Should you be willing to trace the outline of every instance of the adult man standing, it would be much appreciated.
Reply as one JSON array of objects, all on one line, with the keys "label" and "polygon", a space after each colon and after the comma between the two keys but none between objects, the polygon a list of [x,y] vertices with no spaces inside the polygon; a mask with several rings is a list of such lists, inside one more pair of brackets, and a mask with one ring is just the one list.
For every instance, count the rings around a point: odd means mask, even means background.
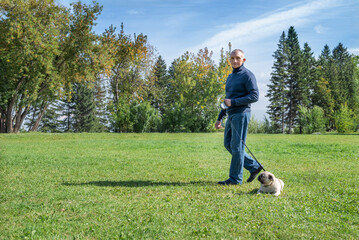
[{"label": "adult man standing", "polygon": [[245,143],[246,139],[248,126],[250,119],[250,104],[258,101],[259,93],[255,76],[252,72],[245,68],[243,64],[246,60],[243,50],[236,49],[231,52],[230,61],[233,71],[227,78],[225,90],[226,96],[224,102],[228,108],[220,113],[215,126],[217,129],[221,127],[221,120],[226,113],[228,116],[225,128],[224,137],[224,147],[230,152],[232,156],[229,174],[229,179],[217,183],[221,185],[242,184],[243,176],[243,167],[250,172],[250,176],[247,180],[247,182],[252,182],[262,169],[262,168],[256,161],[245,152],[245,146],[242,139]]}]

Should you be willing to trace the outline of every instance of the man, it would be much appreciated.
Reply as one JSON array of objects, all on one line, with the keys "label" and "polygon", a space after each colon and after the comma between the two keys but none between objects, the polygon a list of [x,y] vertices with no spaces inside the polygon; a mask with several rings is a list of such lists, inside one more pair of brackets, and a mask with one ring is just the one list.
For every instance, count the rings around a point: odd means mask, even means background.
[{"label": "man", "polygon": [[242,184],[243,172],[243,167],[250,172],[250,177],[246,180],[251,183],[262,169],[262,167],[251,157],[245,152],[245,146],[242,141],[246,142],[247,131],[250,118],[250,104],[258,101],[259,93],[255,77],[252,72],[245,68],[243,64],[246,60],[243,50],[236,49],[231,52],[230,61],[233,71],[227,78],[225,90],[226,96],[224,102],[228,108],[220,113],[215,126],[217,129],[221,127],[221,120],[226,113],[228,116],[225,128],[224,137],[224,147],[230,152],[232,156],[229,174],[229,178],[227,180],[218,182],[218,184],[223,185]]}]

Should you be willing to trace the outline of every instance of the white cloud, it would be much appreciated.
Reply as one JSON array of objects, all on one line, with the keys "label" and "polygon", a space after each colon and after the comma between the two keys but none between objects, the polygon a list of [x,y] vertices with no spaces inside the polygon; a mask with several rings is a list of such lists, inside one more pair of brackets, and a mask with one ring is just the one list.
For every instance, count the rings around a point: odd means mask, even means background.
[{"label": "white cloud", "polygon": [[128,14],[133,15],[142,15],[145,14],[141,11],[134,10],[130,10],[129,9]]},{"label": "white cloud", "polygon": [[314,29],[316,32],[316,33],[320,34],[325,33],[328,29],[329,28],[322,26],[321,24],[316,26],[315,25]]},{"label": "white cloud", "polygon": [[324,9],[335,7],[339,4],[340,0],[318,0],[313,2],[306,2],[304,5],[293,7],[289,9],[282,10],[260,18],[234,24],[230,25],[228,30],[221,31],[200,44],[194,47],[192,51],[196,52],[198,49],[206,47],[214,51],[219,51],[222,47],[226,47],[230,41],[232,46],[243,45],[275,35],[279,35],[282,31],[290,26],[299,26],[311,21],[310,16]]},{"label": "white cloud", "polygon": [[359,55],[359,48],[351,48],[347,50],[350,52],[350,53],[355,55]]}]

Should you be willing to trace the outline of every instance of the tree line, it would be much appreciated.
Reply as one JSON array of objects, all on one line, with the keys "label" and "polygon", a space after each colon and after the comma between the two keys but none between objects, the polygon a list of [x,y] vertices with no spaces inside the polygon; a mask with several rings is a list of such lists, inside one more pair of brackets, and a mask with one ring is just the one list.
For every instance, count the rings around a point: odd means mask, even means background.
[{"label": "tree line", "polygon": [[[43,1],[1,0],[0,5],[0,82],[0,132],[5,133],[24,131],[67,132],[99,132],[103,131],[120,132],[204,132],[212,130],[219,111],[219,104],[223,99],[226,78],[232,70],[229,62],[230,44],[227,51],[222,50],[217,64],[213,59],[212,54],[206,48],[194,53],[187,52],[173,61],[169,67],[143,34],[125,34],[123,23],[118,31],[112,24],[101,34],[95,34],[92,30],[103,8],[97,3],[87,5],[80,2],[72,3],[69,8],[57,4],[52,0]],[[268,95],[271,102],[268,109],[270,120],[266,119],[262,125],[253,120],[250,127],[256,133],[260,127],[262,132],[292,132],[295,128],[304,133],[311,131],[320,122],[320,127],[335,128],[341,120],[345,124],[352,121],[351,129],[355,129],[354,115],[358,116],[358,58],[349,55],[346,49],[340,44],[331,53],[327,46],[318,60],[314,58],[307,43],[301,50],[294,28],[290,28],[287,35],[283,32],[278,45],[278,49],[274,54],[275,60]],[[338,117],[347,114],[348,118]]]},{"label": "tree line", "polygon": [[267,96],[270,102],[267,112],[271,121],[270,131],[274,132],[287,133],[297,132],[298,133],[310,133],[336,129],[339,132],[351,132],[359,129],[359,80],[358,69],[359,57],[351,55],[341,42],[331,51],[326,44],[317,60],[313,55],[308,43],[304,43],[303,49],[301,48],[298,40],[298,36],[293,26],[288,29],[287,35],[284,31],[280,37],[278,44],[278,49],[273,53],[274,61]]},{"label": "tree line", "polygon": [[52,0],[42,1],[5,0],[0,2],[0,66],[1,70],[0,81],[0,132],[38,131],[53,132],[95,132],[102,131],[125,132],[172,131],[198,132],[207,131],[213,126],[218,110],[218,102],[223,96],[223,90],[226,78],[231,69],[228,59],[228,52],[223,51],[218,65],[212,58],[212,53],[203,48],[196,54],[187,52],[173,61],[169,68],[151,45],[144,34],[125,34],[123,23],[118,30],[112,25],[101,34],[95,34],[92,30],[102,8],[97,2],[87,5],[80,2],[72,3],[70,8],[59,5]]}]

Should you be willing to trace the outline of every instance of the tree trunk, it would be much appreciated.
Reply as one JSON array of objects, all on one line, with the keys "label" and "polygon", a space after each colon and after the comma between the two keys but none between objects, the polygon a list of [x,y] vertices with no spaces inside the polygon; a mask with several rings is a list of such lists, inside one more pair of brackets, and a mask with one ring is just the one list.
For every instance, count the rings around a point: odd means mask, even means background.
[{"label": "tree trunk", "polygon": [[5,111],[0,107],[0,133],[5,133],[5,121],[6,117],[5,115]]},{"label": "tree trunk", "polygon": [[285,133],[284,124],[284,113],[282,113],[281,124],[281,129],[282,127],[281,131],[283,135]]},{"label": "tree trunk", "polygon": [[16,123],[14,127],[14,133],[19,133],[24,120],[28,113],[30,108],[30,105],[28,105],[25,109],[21,115],[21,109],[19,110],[17,114]]},{"label": "tree trunk", "polygon": [[6,131],[5,126],[5,119],[3,115],[4,114],[0,114],[0,133],[5,133],[5,129]]},{"label": "tree trunk", "polygon": [[29,125],[28,131],[29,133],[35,121],[35,116],[37,109],[38,108],[34,108],[33,111],[32,117],[30,122]]},{"label": "tree trunk", "polygon": [[118,80],[116,76],[115,85],[115,101],[113,102],[118,103],[119,97],[119,93]]},{"label": "tree trunk", "polygon": [[17,84],[16,88],[13,95],[12,96],[7,107],[7,111],[5,123],[6,128],[6,132],[8,133],[12,133],[13,131],[13,123],[12,114],[13,108],[15,104],[15,101],[17,97],[17,94],[21,86],[24,81],[25,77],[22,77]]},{"label": "tree trunk", "polygon": [[8,133],[12,133],[13,128],[12,127],[12,112],[13,104],[15,104],[10,102],[8,106],[8,110],[6,116],[5,125],[6,123],[5,129],[6,127],[6,132]]},{"label": "tree trunk", "polygon": [[37,119],[34,125],[31,129],[30,131],[37,131],[38,128],[41,120],[48,106],[49,105],[44,102],[42,105],[42,109],[41,109]]},{"label": "tree trunk", "polygon": [[18,111],[17,112],[14,117],[15,122],[13,127],[13,131],[14,133],[18,133],[20,128],[20,124],[21,118],[22,107],[19,107]]}]

